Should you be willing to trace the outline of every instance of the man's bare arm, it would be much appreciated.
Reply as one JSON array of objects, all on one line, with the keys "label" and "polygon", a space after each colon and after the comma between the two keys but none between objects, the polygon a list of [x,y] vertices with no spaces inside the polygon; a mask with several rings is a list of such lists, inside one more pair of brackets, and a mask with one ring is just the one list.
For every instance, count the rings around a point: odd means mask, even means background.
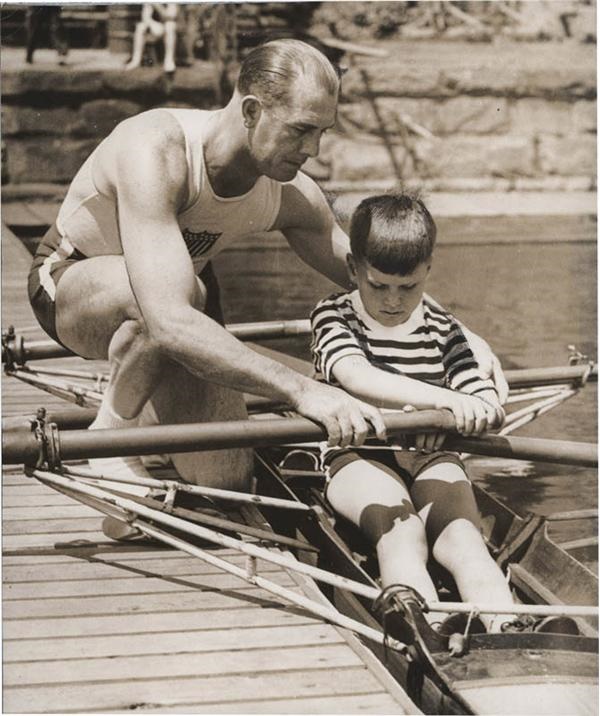
[{"label": "man's bare arm", "polygon": [[178,209],[182,204],[187,173],[184,143],[178,125],[164,114],[149,120],[143,134],[136,127],[124,128],[121,140],[127,149],[118,160],[116,183],[119,200],[119,219],[124,253],[133,291],[150,335],[164,354],[180,363],[198,377],[243,391],[255,393],[287,402],[303,414],[325,424],[333,444],[346,444],[363,440],[368,429],[365,419],[373,423],[379,433],[384,434],[383,422],[377,410],[345,395],[342,391],[316,383],[281,364],[257,353],[233,337],[221,326],[193,306],[197,285],[192,265],[176,219]]},{"label": "man's bare arm", "polygon": [[349,251],[349,238],[338,225],[324,195],[314,181],[304,174],[299,173],[292,182],[283,186],[282,197],[282,206],[276,225],[283,233],[294,252],[307,264],[339,286],[349,288],[349,280],[346,263],[346,256]]}]

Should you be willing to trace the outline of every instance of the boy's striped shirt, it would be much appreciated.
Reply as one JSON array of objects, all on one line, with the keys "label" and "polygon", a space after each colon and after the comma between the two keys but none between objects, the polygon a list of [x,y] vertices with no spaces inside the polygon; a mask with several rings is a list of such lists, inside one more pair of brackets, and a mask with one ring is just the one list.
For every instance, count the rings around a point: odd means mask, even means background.
[{"label": "boy's striped shirt", "polygon": [[473,394],[494,388],[493,381],[483,378],[460,325],[452,315],[423,298],[418,307],[404,324],[390,328],[382,326],[367,314],[357,290],[350,293],[335,294],[319,302],[311,314],[313,340],[311,346],[316,370],[320,377],[330,383],[337,385],[332,373],[333,366],[340,358],[351,355],[363,355],[372,365],[387,371],[400,374],[438,386]]}]

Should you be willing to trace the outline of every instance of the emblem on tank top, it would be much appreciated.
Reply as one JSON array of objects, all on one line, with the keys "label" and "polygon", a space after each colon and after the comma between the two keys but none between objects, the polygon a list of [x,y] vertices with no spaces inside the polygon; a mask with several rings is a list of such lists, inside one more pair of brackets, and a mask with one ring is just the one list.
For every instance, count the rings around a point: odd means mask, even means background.
[{"label": "emblem on tank top", "polygon": [[184,229],[182,233],[186,246],[191,257],[194,258],[200,256],[210,250],[223,232],[211,233],[207,231],[193,232],[188,229]]}]

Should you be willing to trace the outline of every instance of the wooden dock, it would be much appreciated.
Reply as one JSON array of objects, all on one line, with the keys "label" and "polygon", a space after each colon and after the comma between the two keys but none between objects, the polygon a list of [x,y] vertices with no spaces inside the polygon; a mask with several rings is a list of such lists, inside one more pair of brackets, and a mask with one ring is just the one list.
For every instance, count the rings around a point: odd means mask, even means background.
[{"label": "wooden dock", "polygon": [[[372,653],[351,633],[327,624],[255,587],[184,554],[157,546],[123,545],[108,540],[102,532],[98,513],[26,477],[20,469],[4,469],[2,486],[3,548],[3,712],[8,713],[62,713],[139,711],[157,713],[372,713],[399,714],[420,712]],[[31,257],[21,243],[9,230],[2,230],[2,326],[30,327],[28,338],[43,338],[26,300],[25,279]],[[33,415],[37,406],[57,407],[61,401],[10,378],[2,378],[3,415]],[[278,583],[317,598],[320,594],[313,582],[270,564],[259,564],[259,571]],[[228,549],[214,548],[218,556],[243,565],[243,557]],[[84,363],[78,359],[66,359],[69,366]]]}]

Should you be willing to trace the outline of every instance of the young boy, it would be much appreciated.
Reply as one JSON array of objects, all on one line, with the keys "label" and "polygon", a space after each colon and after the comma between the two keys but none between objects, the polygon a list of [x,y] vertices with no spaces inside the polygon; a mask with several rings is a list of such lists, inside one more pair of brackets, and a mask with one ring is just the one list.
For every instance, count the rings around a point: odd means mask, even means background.
[{"label": "young boy", "polygon": [[[347,257],[349,274],[357,290],[328,297],[318,304],[311,315],[315,366],[325,380],[378,407],[398,410],[410,405],[417,409],[449,409],[454,415],[459,432],[468,436],[502,424],[504,414],[492,382],[482,376],[458,321],[423,294],[431,266],[437,226],[422,201],[405,193],[372,197],[363,201],[353,214],[350,230],[351,252]],[[444,435],[416,436],[416,451],[405,438],[393,446],[380,444],[357,448],[324,448],[323,463],[329,478],[326,496],[336,511],[362,529],[376,547],[383,587],[400,583],[414,588],[428,601],[437,601],[437,593],[426,567],[429,554],[452,574],[463,601],[513,606],[513,597],[501,571],[488,553],[480,531],[479,514],[466,470],[457,454],[440,451]],[[500,632],[503,623],[513,621],[513,615],[481,614],[487,632]],[[445,615],[428,613],[430,623],[442,621]]]}]

